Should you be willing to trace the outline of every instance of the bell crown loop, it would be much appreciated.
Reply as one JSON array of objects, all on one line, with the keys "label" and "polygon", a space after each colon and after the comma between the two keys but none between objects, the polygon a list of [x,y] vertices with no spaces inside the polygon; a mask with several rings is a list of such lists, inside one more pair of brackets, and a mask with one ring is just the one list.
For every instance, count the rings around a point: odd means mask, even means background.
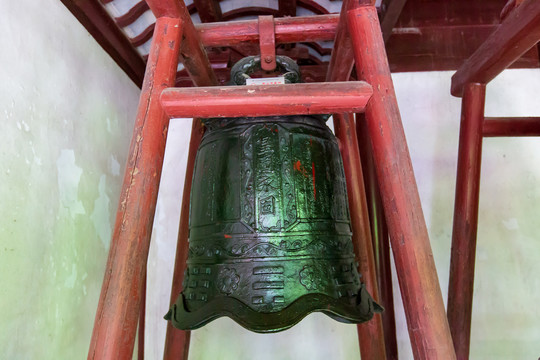
[{"label": "bell crown loop", "polygon": [[[249,56],[238,61],[231,69],[231,85],[246,85],[246,80],[250,78],[249,75],[258,70],[261,70],[261,56]],[[285,83],[302,83],[301,76],[299,67],[294,60],[286,56],[278,55],[276,58],[276,68],[284,73]]]}]

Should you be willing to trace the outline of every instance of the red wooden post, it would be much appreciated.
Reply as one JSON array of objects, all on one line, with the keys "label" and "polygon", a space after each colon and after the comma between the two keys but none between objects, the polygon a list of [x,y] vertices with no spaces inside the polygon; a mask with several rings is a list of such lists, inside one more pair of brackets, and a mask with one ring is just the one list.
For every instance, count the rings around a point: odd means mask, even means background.
[{"label": "red wooden post", "polygon": [[458,162],[451,255],[449,288],[448,293],[448,318],[456,352],[457,358],[461,360],[469,358],[471,314],[472,309],[475,257],[477,233],[480,179],[482,147],[482,125],[484,117],[485,84],[472,83],[465,86],[462,104],[458,157]]},{"label": "red wooden post", "polygon": [[[364,2],[372,4],[372,0],[345,0],[342,5],[339,22],[336,31],[334,42],[334,47],[328,68],[326,81],[345,81],[349,80],[354,60],[351,42],[347,27],[347,10],[357,7]],[[382,323],[378,315],[373,321],[357,326],[361,357],[371,359],[385,359],[385,349]],[[351,218],[360,223],[352,222],[353,228],[353,234],[364,234],[365,229],[355,230],[354,226],[362,223],[369,223],[365,200],[365,189],[360,190],[364,195],[363,203],[358,203],[359,199],[349,197],[350,207],[360,210],[355,214],[351,213]],[[379,295],[376,278],[373,274],[375,265],[373,255],[369,257],[365,254],[359,254],[366,262],[364,267],[361,271],[368,271],[365,275],[366,284],[371,283],[370,288],[375,299],[379,300]],[[367,247],[371,248],[370,254],[374,254],[371,242],[371,237],[368,231],[368,237],[357,236],[354,240],[358,253]],[[350,141],[346,150],[342,145],[342,154],[345,159],[347,153],[358,158],[358,146],[351,146]],[[359,185],[363,189],[363,184],[354,182],[358,177],[351,177],[347,176],[347,184],[351,183],[356,189]],[[354,133],[354,126],[349,123],[347,118],[341,128]],[[348,131],[341,134],[337,134],[340,141],[347,141]],[[343,117],[338,114],[333,114],[336,119],[335,124],[342,123]],[[354,141],[357,143],[356,135]],[[374,294],[373,289],[377,290]]]},{"label": "red wooden post", "polygon": [[329,62],[326,81],[348,81],[354,64],[354,57],[349,33],[347,25],[347,11],[355,8],[359,6],[361,2],[358,0],[344,0],[342,6],[339,22],[336,31],[334,41],[334,47],[331,58]]},{"label": "red wooden post", "polygon": [[137,360],[144,360],[145,338],[145,317],[146,303],[147,273],[145,272],[143,280],[143,287],[141,293],[141,303],[139,313],[138,336],[138,343],[137,356]]},{"label": "red wooden post", "polygon": [[372,147],[366,120],[364,114],[356,114],[356,127],[363,172],[371,231],[379,290],[381,304],[385,309],[382,316],[386,353],[387,359],[398,360],[398,354],[392,281],[389,240],[388,231],[374,163]]},{"label": "red wooden post", "polygon": [[[217,79],[213,71],[206,52],[195,27],[192,21],[186,6],[182,0],[174,0],[173,3],[176,3],[179,8],[179,15],[183,24],[183,40],[181,45],[180,54],[181,60],[192,80],[197,86],[212,86],[217,84]],[[159,0],[151,0],[155,1]]]},{"label": "red wooden post", "polygon": [[370,97],[372,92],[371,86],[364,82],[356,81],[354,82],[317,83],[306,83],[275,85],[264,85],[187,88],[173,88],[165,90],[161,96],[161,103],[166,113],[172,117],[217,117],[262,116],[306,114],[322,114],[336,112],[355,111],[362,111]]},{"label": "red wooden post", "polygon": [[[190,196],[196,153],[202,138],[204,131],[202,124],[199,119],[194,119],[192,124],[191,137],[189,145],[187,164],[183,192],[177,245],[171,292],[170,304],[174,304],[182,290],[182,284],[188,253],[189,223]],[[190,331],[185,331],[174,328],[169,321],[167,324],[167,329],[164,354],[164,360],[186,360],[188,356],[190,337]]]},{"label": "red wooden post", "polygon": [[167,129],[169,121],[162,109],[157,95],[165,88],[174,84],[182,32],[182,22],[178,19],[160,17],[157,21],[143,86],[133,135],[111,244],[89,352],[88,359],[131,359],[133,350],[141,299],[142,282],[145,272],[163,159]]},{"label": "red wooden post", "polygon": [[[178,295],[181,291],[188,250],[189,222],[189,206],[191,185],[195,156],[202,137],[203,129],[199,120],[193,118],[191,137],[189,147],[187,167],[182,202],[176,254],[171,291],[170,305],[174,304]],[[173,1],[178,7],[177,15],[182,19],[184,39],[180,52],[181,58],[195,86],[208,86],[217,85],[217,81],[198,33],[183,1]],[[167,326],[164,353],[164,360],[183,360],[188,358],[190,338],[190,332],[176,329],[168,321]]]},{"label": "red wooden post", "polygon": [[357,74],[373,85],[374,93],[366,109],[366,116],[373,147],[375,161],[395,262],[406,314],[413,352],[416,359],[455,359],[455,355],[433,257],[403,128],[395,95],[376,9],[374,6],[362,6],[348,12],[348,22],[355,55]]},{"label": "red wooden post", "polygon": [[[346,179],[350,214],[351,218],[352,238],[356,257],[359,262],[359,268],[368,290],[376,301],[380,300],[376,274],[367,205],[358,144],[355,128],[353,114],[334,114],[334,127],[336,135],[339,140],[340,150],[342,155]],[[380,314],[375,314],[374,318],[368,322],[358,325],[358,334],[362,359],[386,359],[382,321]]]}]

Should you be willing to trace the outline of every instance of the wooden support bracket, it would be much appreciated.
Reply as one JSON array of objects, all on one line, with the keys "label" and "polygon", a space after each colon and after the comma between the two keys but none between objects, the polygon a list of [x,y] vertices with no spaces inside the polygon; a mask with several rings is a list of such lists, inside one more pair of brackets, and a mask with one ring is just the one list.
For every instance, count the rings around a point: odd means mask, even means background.
[{"label": "wooden support bracket", "polygon": [[386,55],[376,8],[372,6],[361,6],[348,12],[348,24],[352,40],[357,72],[359,76],[373,85],[373,95],[366,109],[366,114],[385,213],[388,225],[394,258],[404,305],[413,352],[415,359],[442,359],[447,360],[456,359],[436,270],[419,196]]},{"label": "wooden support bracket", "polygon": [[271,71],[275,70],[276,66],[276,51],[274,23],[274,19],[272,15],[258,17],[259,40],[261,59],[261,66],[262,70],[267,71]]}]

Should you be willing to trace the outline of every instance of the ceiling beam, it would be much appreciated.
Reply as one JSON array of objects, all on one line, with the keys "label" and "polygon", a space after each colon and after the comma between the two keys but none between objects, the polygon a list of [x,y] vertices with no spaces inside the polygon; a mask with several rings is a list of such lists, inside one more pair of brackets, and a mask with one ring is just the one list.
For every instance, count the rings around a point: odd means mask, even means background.
[{"label": "ceiling beam", "polygon": [[296,16],[296,12],[297,0],[278,0],[278,5],[280,16],[289,16],[291,17]]},{"label": "ceiling beam", "polygon": [[222,12],[221,7],[218,0],[192,0],[195,6],[199,15],[201,22],[206,23],[213,22],[217,22],[222,20]]},{"label": "ceiling beam", "polygon": [[475,53],[464,63],[452,77],[451,93],[455,96],[461,97],[465,85],[471,82],[488,83],[517,59],[536,44],[540,38],[540,1],[536,0],[526,0],[509,14],[497,29],[489,37]]},{"label": "ceiling beam", "polygon": [[104,8],[98,0],[60,0],[87,30],[101,46],[113,59],[139,88],[142,84],[146,65],[142,57],[131,44],[130,40],[118,26]]},{"label": "ceiling beam", "polygon": [[[390,66],[391,72],[437,71],[456,70],[477,50],[493,31],[497,29],[498,25],[487,24],[481,25],[436,26],[422,27],[397,27],[393,29],[392,35],[386,45],[386,49]],[[521,68],[538,68],[538,49],[535,47],[514,63],[512,67]]]},{"label": "ceiling beam", "polygon": [[381,26],[384,42],[386,43],[390,36],[392,32],[392,30],[396,24],[407,0],[383,0],[382,4],[383,12],[381,22]]}]

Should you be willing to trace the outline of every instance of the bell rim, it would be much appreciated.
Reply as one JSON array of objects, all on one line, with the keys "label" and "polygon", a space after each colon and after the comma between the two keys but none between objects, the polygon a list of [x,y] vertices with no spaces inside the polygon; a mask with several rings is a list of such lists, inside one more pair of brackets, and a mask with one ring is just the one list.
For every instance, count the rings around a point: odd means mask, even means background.
[{"label": "bell rim", "polygon": [[350,324],[358,324],[371,320],[375,313],[379,313],[383,311],[382,307],[374,301],[365,288],[363,283],[355,296],[357,305],[350,305],[349,299],[341,298],[334,298],[328,295],[320,293],[305,294],[280,311],[276,312],[260,312],[253,309],[234,297],[222,297],[214,299],[195,311],[188,311],[187,306],[187,300],[182,292],[165,317],[166,320],[170,320],[174,327],[183,330],[195,330],[220,317],[228,317],[244,328],[257,333],[273,333],[286,330],[294,326],[308,315],[314,312],[321,312],[337,321]]}]

